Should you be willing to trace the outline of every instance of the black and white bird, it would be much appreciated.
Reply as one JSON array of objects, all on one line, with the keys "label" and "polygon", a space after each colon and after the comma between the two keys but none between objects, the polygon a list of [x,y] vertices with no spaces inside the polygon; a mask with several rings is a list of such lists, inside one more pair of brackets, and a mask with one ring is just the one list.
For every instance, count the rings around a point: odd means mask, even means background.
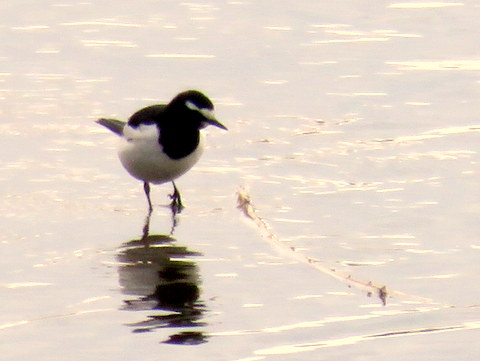
[{"label": "black and white bird", "polygon": [[133,114],[127,122],[114,119],[100,118],[97,122],[123,138],[118,150],[119,158],[124,168],[134,177],[144,182],[144,189],[148,202],[150,214],[153,210],[150,195],[150,183],[157,184],[172,182],[173,190],[171,208],[174,215],[181,212],[183,208],[180,194],[174,182],[179,177],[187,172],[201,157],[204,147],[204,140],[200,130],[208,125],[212,125],[222,129],[227,130],[214,116],[214,107],[212,101],[201,92],[194,90],[188,90],[177,95],[167,104],[152,105],[141,109]]}]

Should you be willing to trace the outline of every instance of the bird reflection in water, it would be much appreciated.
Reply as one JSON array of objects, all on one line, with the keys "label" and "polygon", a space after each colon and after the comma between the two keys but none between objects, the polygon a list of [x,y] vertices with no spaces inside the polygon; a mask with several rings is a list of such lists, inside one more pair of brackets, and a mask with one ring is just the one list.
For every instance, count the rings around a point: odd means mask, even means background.
[{"label": "bird reflection in water", "polygon": [[207,342],[207,336],[201,331],[197,331],[206,324],[202,320],[202,315],[205,310],[205,306],[199,299],[200,295],[198,267],[192,258],[201,254],[176,244],[176,240],[171,235],[150,235],[145,232],[142,238],[124,243],[120,248],[118,253],[119,269],[119,280],[123,293],[133,297],[125,300],[122,309],[132,311],[144,311],[149,310],[153,312],[145,320],[129,324],[128,325],[134,328],[134,332],[147,332],[162,328],[169,328],[182,329],[183,332],[178,332],[170,336],[164,343],[191,345]]}]

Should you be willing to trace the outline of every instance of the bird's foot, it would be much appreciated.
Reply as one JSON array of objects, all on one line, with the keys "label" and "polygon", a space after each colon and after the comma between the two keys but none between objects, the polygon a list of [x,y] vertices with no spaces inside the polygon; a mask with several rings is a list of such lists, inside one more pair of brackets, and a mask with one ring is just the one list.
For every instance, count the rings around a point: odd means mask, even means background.
[{"label": "bird's foot", "polygon": [[174,216],[180,213],[181,213],[184,208],[181,198],[180,193],[177,188],[174,182],[172,180],[173,188],[174,188],[173,193],[169,196],[172,201],[170,205],[170,207]]},{"label": "bird's foot", "polygon": [[179,197],[175,197],[173,194],[169,196],[171,197],[172,201],[170,204],[170,209],[171,209],[174,216],[178,214],[182,213],[183,209],[185,208],[182,203],[182,199]]},{"label": "bird's foot", "polygon": [[183,204],[182,203],[180,195],[176,192],[168,196],[172,199],[172,203],[171,201],[170,206],[172,212],[174,216],[181,213],[184,208]]}]

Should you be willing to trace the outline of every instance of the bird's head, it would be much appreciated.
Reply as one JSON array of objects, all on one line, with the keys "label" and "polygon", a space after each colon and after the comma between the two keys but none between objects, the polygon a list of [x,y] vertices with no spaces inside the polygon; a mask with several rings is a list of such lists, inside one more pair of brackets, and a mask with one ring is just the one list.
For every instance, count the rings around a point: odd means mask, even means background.
[{"label": "bird's head", "polygon": [[214,111],[214,106],[211,100],[202,93],[196,90],[189,90],[179,94],[169,103],[167,107],[174,108],[183,112],[187,113],[189,118],[198,122],[198,128],[201,129],[209,125],[212,125],[225,130],[229,130],[215,118]]}]

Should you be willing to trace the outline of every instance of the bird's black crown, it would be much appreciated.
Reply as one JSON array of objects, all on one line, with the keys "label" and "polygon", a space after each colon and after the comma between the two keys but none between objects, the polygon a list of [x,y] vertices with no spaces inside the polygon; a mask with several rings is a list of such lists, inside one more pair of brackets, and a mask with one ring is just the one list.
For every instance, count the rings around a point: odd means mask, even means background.
[{"label": "bird's black crown", "polygon": [[214,106],[212,102],[209,98],[199,91],[195,90],[189,90],[178,94],[172,100],[168,105],[168,107],[182,107],[186,106],[186,103],[189,102],[196,106],[199,109],[204,109],[213,110]]}]

